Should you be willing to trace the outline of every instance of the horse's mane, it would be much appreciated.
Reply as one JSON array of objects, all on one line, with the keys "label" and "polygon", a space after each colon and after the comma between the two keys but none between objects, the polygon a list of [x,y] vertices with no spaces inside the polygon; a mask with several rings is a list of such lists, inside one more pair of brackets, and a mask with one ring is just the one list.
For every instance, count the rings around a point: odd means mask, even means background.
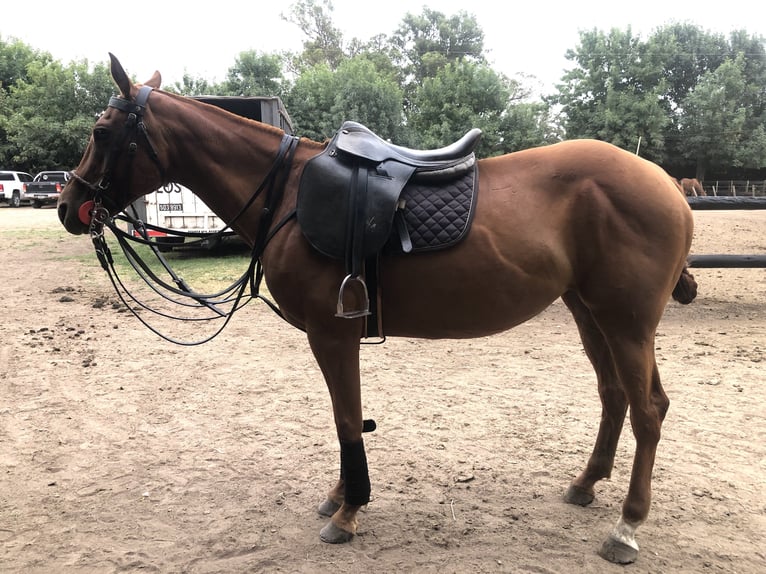
[{"label": "horse's mane", "polygon": [[[158,88],[154,90],[181,105],[186,105],[194,107],[214,115],[219,115],[230,120],[234,119],[239,122],[252,125],[256,127],[261,131],[281,136],[285,134],[284,130],[276,126],[263,122],[245,117],[211,104],[172,92]],[[321,142],[301,136],[299,136],[302,144],[316,147],[318,151],[324,150],[332,139],[330,137]],[[135,85],[140,88],[142,84]]]}]

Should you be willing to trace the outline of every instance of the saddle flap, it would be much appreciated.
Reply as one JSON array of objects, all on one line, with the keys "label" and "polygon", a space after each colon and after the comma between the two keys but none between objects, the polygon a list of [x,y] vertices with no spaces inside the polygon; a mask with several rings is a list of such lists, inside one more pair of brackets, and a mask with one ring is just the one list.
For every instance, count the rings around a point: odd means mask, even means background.
[{"label": "saddle flap", "polygon": [[[376,166],[334,151],[331,144],[326,151],[309,160],[304,170],[299,187],[297,206],[297,218],[303,234],[315,249],[328,256],[341,259],[347,256],[350,240],[361,244],[361,255],[368,256],[380,251],[386,242],[392,229],[399,195],[414,171],[414,167],[394,162],[384,162]],[[366,191],[363,197],[357,197],[358,187],[354,183],[365,177]]]}]

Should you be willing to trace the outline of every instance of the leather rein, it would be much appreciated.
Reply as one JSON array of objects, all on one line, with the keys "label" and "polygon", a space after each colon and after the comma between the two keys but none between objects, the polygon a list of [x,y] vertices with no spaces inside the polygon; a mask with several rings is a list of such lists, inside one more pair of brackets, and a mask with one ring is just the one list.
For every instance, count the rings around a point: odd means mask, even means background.
[{"label": "leather rein", "polygon": [[[235,312],[254,298],[263,300],[277,315],[284,318],[277,306],[258,293],[263,274],[261,257],[272,237],[296,215],[295,208],[272,227],[273,216],[283,196],[285,186],[299,138],[286,134],[282,138],[276,159],[261,183],[239,212],[224,229],[209,237],[230,235],[227,229],[250,208],[256,199],[265,191],[266,197],[247,270],[228,287],[215,293],[204,294],[193,291],[183,280],[175,274],[161,254],[155,242],[149,240],[146,224],[122,211],[113,217],[104,202],[117,210],[121,204],[105,194],[111,189],[114,168],[128,140],[127,148],[131,163],[138,149],[137,136],[142,136],[149,156],[157,166],[163,181],[165,173],[144,122],[143,117],[152,88],[142,85],[135,101],[116,96],[110,97],[109,106],[128,113],[125,124],[120,135],[111,146],[103,173],[97,182],[89,182],[72,170],[72,178],[93,192],[93,199],[82,203],[78,214],[82,222],[89,225],[89,233],[101,266],[107,273],[120,300],[146,327],[165,340],[181,345],[198,345],[210,341],[224,329]],[[115,236],[126,258],[138,275],[156,293],[170,302],[185,307],[206,308],[212,315],[199,318],[173,316],[149,307],[128,290],[117,273],[112,255],[104,235],[104,227],[109,228]],[[219,328],[211,335],[201,340],[187,342],[165,335],[143,318],[127,298],[139,307],[165,318],[181,321],[195,321],[224,320]],[[161,279],[139,255],[130,243],[148,245],[175,285]],[[117,225],[116,219],[129,223],[139,232],[140,238],[128,233]],[[250,294],[245,297],[245,288],[250,285]],[[227,312],[221,309],[222,304],[229,306]]]}]

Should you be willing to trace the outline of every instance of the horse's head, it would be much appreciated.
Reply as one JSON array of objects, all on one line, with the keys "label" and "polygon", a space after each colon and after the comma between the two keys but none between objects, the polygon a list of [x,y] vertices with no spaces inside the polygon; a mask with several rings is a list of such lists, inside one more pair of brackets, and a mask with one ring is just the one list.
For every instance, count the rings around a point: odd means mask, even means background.
[{"label": "horse's head", "polygon": [[119,96],[112,97],[107,108],[100,116],[93,129],[82,159],[61,194],[58,203],[58,217],[69,233],[80,234],[88,232],[92,216],[118,213],[135,200],[160,186],[163,178],[163,172],[156,145],[147,132],[144,121],[147,101],[153,89],[160,87],[161,77],[157,71],[145,84],[134,85],[115,56],[110,53],[112,77],[119,91]]}]

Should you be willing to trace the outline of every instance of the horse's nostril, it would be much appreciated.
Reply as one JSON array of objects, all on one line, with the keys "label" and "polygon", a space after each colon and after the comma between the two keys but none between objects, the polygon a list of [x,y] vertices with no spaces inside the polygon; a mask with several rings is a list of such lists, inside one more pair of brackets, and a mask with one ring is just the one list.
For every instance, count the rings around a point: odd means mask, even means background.
[{"label": "horse's nostril", "polygon": [[57,207],[57,209],[58,217],[61,223],[64,223],[66,216],[67,211],[67,207],[66,203],[60,203]]}]

